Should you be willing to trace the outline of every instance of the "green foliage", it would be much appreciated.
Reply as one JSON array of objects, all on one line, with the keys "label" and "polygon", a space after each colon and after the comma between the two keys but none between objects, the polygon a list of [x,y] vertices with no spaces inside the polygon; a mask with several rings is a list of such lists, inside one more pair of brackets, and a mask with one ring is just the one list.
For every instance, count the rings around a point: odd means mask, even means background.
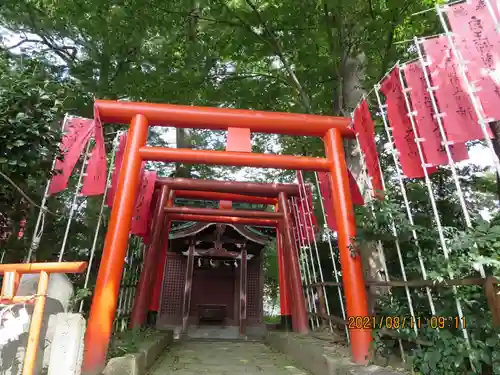
[{"label": "green foliage", "polygon": [[278,262],[278,256],[277,251],[276,240],[274,239],[265,246],[263,251],[264,257],[263,267],[264,273],[264,280],[265,290],[266,294],[269,299],[270,303],[274,306],[279,304],[279,285]]},{"label": "green foliage", "polygon": [[[454,187],[449,171],[444,170],[431,177],[435,188],[433,192],[438,206],[449,253],[449,260],[445,261],[425,186],[421,181],[405,181],[415,222],[412,226],[408,219],[403,199],[398,193],[399,187],[390,186],[383,201],[373,201],[374,210],[367,206],[359,208],[357,220],[360,226],[357,239],[361,242],[382,241],[390,275],[394,279],[403,279],[395,246],[395,238],[390,228],[393,219],[397,227],[399,246],[405,251],[402,256],[408,280],[423,279],[418,258],[420,254],[429,279],[439,282],[449,279],[478,278],[479,265],[483,266],[487,275],[500,275],[500,229],[498,216],[487,222],[478,213],[485,207],[484,202],[495,198],[491,193],[486,197],[473,183],[475,179],[465,177],[472,172],[468,169],[459,171],[464,177],[462,186],[467,197],[468,211],[475,213],[471,229],[465,226],[459,203],[454,194]],[[493,329],[491,315],[482,286],[462,286],[457,288],[457,296],[461,303],[472,348],[467,347],[460,329],[441,329],[422,327],[417,338],[409,325],[398,332],[400,337],[411,342],[422,340],[426,342],[420,346],[411,345],[412,349],[410,358],[415,369],[422,374],[488,374],[498,367],[498,332]],[[376,313],[381,316],[410,316],[405,288],[393,288],[392,293],[379,299]],[[457,316],[453,288],[449,287],[431,288],[437,316],[453,318]],[[411,294],[416,316],[426,320],[431,314],[425,288],[411,288]],[[377,349],[380,354],[397,353],[397,342],[379,336],[375,330]],[[412,230],[418,235],[418,245],[414,238]],[[444,212],[457,214],[443,215]]]},{"label": "green foliage", "polygon": [[138,352],[141,344],[142,343],[152,337],[156,332],[156,331],[150,329],[144,328],[146,329],[131,329],[121,332],[114,334],[111,339],[108,354],[108,358],[118,357]]}]

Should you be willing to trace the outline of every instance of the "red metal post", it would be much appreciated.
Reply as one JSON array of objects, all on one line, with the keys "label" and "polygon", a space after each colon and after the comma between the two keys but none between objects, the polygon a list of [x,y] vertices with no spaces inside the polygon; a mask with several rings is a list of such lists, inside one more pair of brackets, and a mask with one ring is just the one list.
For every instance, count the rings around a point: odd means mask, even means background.
[{"label": "red metal post", "polygon": [[286,269],[286,264],[284,254],[283,243],[281,231],[278,226],[276,233],[276,240],[278,263],[278,274],[279,284],[280,300],[280,304],[281,326],[285,328],[291,327],[291,318],[292,318],[290,302],[289,286],[286,280],[286,276],[288,273]]},{"label": "red metal post", "polygon": [[247,277],[248,273],[247,268],[247,250],[245,245],[241,251],[241,256],[240,279],[240,288],[239,319],[239,332],[241,336],[245,336],[246,332],[247,322]]},{"label": "red metal post", "polygon": [[149,161],[182,162],[191,164],[219,165],[264,168],[273,168],[293,170],[325,171],[329,171],[329,162],[324,158],[284,155],[265,154],[241,152],[205,150],[179,149],[160,147],[145,147],[140,148],[141,159]]},{"label": "red metal post", "polygon": [[[327,132],[324,138],[326,156],[330,161],[330,184],[334,207],[335,216],[338,228],[338,244],[343,278],[347,312],[348,316],[362,317],[368,315],[367,293],[362,269],[361,258],[354,241],[356,230],[353,207],[350,194],[348,174],[341,133],[333,129]],[[354,329],[350,331],[353,360],[357,363],[363,364],[367,363],[372,339],[371,329]]]},{"label": "red metal post", "polygon": [[195,243],[191,243],[188,249],[188,256],[186,269],[185,280],[185,286],[183,298],[182,319],[182,329],[181,334],[183,335],[187,334],[189,323],[189,318],[191,302],[192,283],[193,279],[194,263],[194,259]]},{"label": "red metal post", "polygon": [[[164,228],[165,232],[162,235],[163,242],[161,244],[160,257],[157,265],[156,272],[154,279],[154,283],[152,295],[152,300],[150,304],[150,310],[158,313],[160,306],[160,302],[162,295],[162,288],[166,261],[167,257],[169,242],[170,225],[171,225],[168,215],[166,219],[166,224]],[[173,206],[174,202],[174,192],[170,190],[168,199],[167,203],[167,207]]]},{"label": "red metal post", "polygon": [[278,221],[277,219],[250,218],[239,217],[223,216],[194,215],[189,214],[169,214],[168,216],[170,221],[195,221],[200,222],[219,223],[247,225],[268,226],[273,227],[277,225]]},{"label": "red metal post", "polygon": [[202,208],[180,207],[169,207],[164,210],[169,214],[192,214],[196,215],[219,216],[230,216],[239,217],[256,218],[277,219],[281,219],[283,215],[278,212],[257,211],[249,210],[218,209]]},{"label": "red metal post", "polygon": [[231,193],[222,193],[214,192],[198,191],[180,190],[175,191],[175,196],[181,198],[188,198],[196,200],[211,200],[216,201],[225,200],[235,202],[242,202],[256,204],[270,205],[274,205],[278,202],[276,198],[264,197],[258,197],[250,195],[237,194]]},{"label": "red metal post", "polygon": [[292,322],[294,331],[304,334],[308,333],[309,329],[308,318],[302,284],[298,256],[298,252],[296,248],[292,233],[292,220],[288,204],[288,198],[284,193],[280,193],[278,198],[279,200],[279,209],[284,215],[283,223],[282,227],[283,231],[284,247],[285,250],[284,255],[288,273],[288,279],[290,287],[290,294],[292,302],[292,307],[293,311]]},{"label": "red metal post", "polygon": [[85,339],[85,353],[82,371],[84,375],[96,375],[101,373],[105,366],[106,358],[115,315],[117,302],[131,223],[135,202],[135,198],[138,192],[140,168],[142,161],[138,150],[145,145],[148,133],[148,120],[142,115],[135,115],[131,121],[128,139],[123,158],[121,170],[113,207],[107,233],[90,312]]},{"label": "red metal post", "polygon": [[250,195],[264,197],[277,197],[279,192],[283,192],[290,196],[300,196],[298,184],[262,183],[249,182],[227,181],[209,180],[182,178],[160,178],[156,180],[158,185],[162,185],[167,184],[171,190],[205,191],[227,193],[245,194]]},{"label": "red metal post", "polygon": [[154,225],[152,231],[152,238],[151,243],[145,255],[145,259],[139,282],[136,291],[130,322],[130,328],[138,328],[144,325],[151,300],[151,292],[155,279],[156,266],[160,254],[162,238],[161,236],[163,232],[165,219],[165,206],[167,202],[169,191],[168,186],[163,186],[161,190],[155,211]]}]

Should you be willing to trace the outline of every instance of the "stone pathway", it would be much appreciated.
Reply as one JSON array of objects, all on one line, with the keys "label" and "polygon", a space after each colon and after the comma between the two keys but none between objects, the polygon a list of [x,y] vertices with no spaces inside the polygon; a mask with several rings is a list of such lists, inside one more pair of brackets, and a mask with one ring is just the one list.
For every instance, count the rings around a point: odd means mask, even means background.
[{"label": "stone pathway", "polygon": [[176,344],[157,361],[148,375],[198,375],[202,374],[211,375],[233,375],[237,374],[260,375],[307,375],[307,373],[293,366],[283,355],[273,352],[265,344],[252,342],[199,342],[189,341],[182,344]]}]

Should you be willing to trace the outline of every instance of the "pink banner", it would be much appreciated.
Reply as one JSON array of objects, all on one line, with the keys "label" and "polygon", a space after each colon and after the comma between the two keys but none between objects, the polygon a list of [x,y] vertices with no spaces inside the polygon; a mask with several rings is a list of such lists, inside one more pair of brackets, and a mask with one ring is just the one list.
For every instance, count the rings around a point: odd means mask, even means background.
[{"label": "pink banner", "polygon": [[104,194],[107,180],[107,165],[105,145],[103,132],[103,128],[97,108],[94,106],[94,116],[93,131],[95,143],[89,162],[83,184],[81,194],[87,196],[99,195]]},{"label": "pink banner", "polygon": [[66,189],[68,182],[73,170],[90,138],[92,133],[92,126],[93,120],[80,118],[69,118],[65,127],[66,134],[64,134],[60,148],[63,155],[63,160],[57,159],[55,166],[55,170],[59,172],[52,178],[48,193],[50,196]]},{"label": "pink banner", "polygon": [[[408,178],[420,178],[424,176],[422,165],[417,146],[415,142],[415,137],[409,117],[399,76],[399,69],[395,68],[386,78],[381,85],[381,91],[386,96],[387,112],[387,116],[391,127],[395,145],[399,153],[401,165],[404,173]],[[429,174],[435,172],[435,169],[428,169]]]},{"label": "pink banner", "polygon": [[[335,216],[333,199],[331,194],[330,175],[328,172],[318,172],[318,180],[320,188],[320,192],[323,199],[323,203],[328,226],[331,230],[336,231],[337,229],[337,225]],[[353,176],[351,172],[348,170],[349,181],[349,185],[352,203],[356,206],[360,206],[364,205],[364,200],[358,185]]]},{"label": "pink banner", "polygon": [[[407,84],[410,89],[409,95],[412,103],[412,108],[416,113],[414,116],[419,137],[423,139],[421,145],[426,155],[427,163],[437,166],[449,164],[447,153],[443,145],[438,122],[435,120],[432,100],[426,84],[424,73],[419,62],[414,62],[404,66],[404,73]],[[456,162],[468,159],[468,153],[466,145],[462,143],[450,146],[453,159]]]},{"label": "pink banner", "polygon": [[374,195],[376,196],[377,192],[381,192],[384,190],[381,178],[381,173],[375,139],[375,131],[374,124],[371,118],[367,102],[364,99],[354,113],[354,126],[360,145],[361,150],[364,155],[368,174],[371,178]]},{"label": "pink banner", "polygon": [[439,37],[430,39],[424,41],[423,45],[427,58],[430,62],[429,69],[433,85],[438,86],[438,90],[434,92],[441,112],[445,114],[443,118],[443,124],[450,141],[462,143],[472,140],[478,140],[484,138],[476,115],[470,99],[458,74],[458,67],[452,56],[447,39],[444,35]]},{"label": "pink banner", "polygon": [[[452,30],[458,35],[456,44],[462,56],[467,62],[467,76],[480,89],[476,94],[480,101],[486,117],[500,120],[500,66],[500,36],[495,28],[495,24],[488,10],[484,0],[480,0],[469,3],[456,4],[448,8],[447,14]],[[496,12],[496,16],[500,17],[495,1],[491,0],[492,7]]]},{"label": "pink banner", "polygon": [[112,207],[115,194],[118,183],[120,171],[124,154],[127,141],[127,133],[124,133],[120,138],[119,143],[115,157],[115,167],[112,174],[111,185],[108,190],[105,203],[107,207]]},{"label": "pink banner", "polygon": [[149,213],[156,180],[156,172],[152,171],[145,171],[143,175],[142,181],[137,199],[135,205],[134,216],[133,214],[130,233],[138,235],[146,235],[148,231],[148,225]]}]

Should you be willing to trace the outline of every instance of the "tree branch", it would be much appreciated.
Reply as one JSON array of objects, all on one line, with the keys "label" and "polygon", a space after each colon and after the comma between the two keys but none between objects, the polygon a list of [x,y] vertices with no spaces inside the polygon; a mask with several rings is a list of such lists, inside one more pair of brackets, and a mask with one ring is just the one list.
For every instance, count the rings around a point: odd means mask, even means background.
[{"label": "tree branch", "polygon": [[25,43],[40,43],[40,41],[39,40],[29,39],[24,39],[20,41],[19,42],[14,44],[14,45],[3,48],[6,50],[10,50],[19,47]]},{"label": "tree branch", "polygon": [[376,16],[375,18],[375,14],[374,12],[372,0],[368,0],[370,14],[372,19],[375,20]]},{"label": "tree branch", "polygon": [[[270,39],[269,43],[271,47],[274,47],[275,52],[278,56],[285,69],[292,80],[296,88],[299,93],[304,107],[307,112],[311,112],[312,109],[311,104],[309,97],[290,64],[285,56],[284,52],[278,38],[274,34],[270,29],[265,21],[262,17],[259,11],[255,5],[251,0],[245,0],[248,6],[250,6],[260,23],[263,28]],[[255,34],[253,30],[251,31]]]}]

